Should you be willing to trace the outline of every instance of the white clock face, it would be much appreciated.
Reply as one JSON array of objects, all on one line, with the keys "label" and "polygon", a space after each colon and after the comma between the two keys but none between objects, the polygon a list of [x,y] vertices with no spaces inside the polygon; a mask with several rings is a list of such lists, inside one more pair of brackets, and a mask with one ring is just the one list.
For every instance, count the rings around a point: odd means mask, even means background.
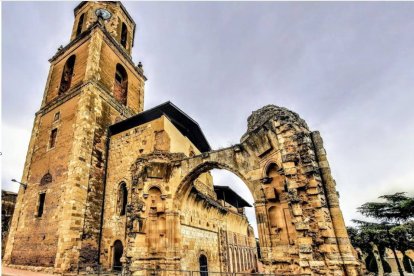
[{"label": "white clock face", "polygon": [[111,18],[111,14],[108,10],[101,8],[100,8],[95,11],[96,16],[100,17],[105,20],[107,20]]}]

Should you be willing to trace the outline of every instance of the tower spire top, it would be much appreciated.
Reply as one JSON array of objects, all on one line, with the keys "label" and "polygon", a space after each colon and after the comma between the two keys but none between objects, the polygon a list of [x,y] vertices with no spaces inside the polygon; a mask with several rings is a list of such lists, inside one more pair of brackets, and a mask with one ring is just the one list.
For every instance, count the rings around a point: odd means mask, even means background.
[{"label": "tower spire top", "polygon": [[123,49],[130,55],[134,42],[134,40],[136,25],[134,21],[121,2],[114,1],[82,1],[74,10],[74,14],[75,18],[71,38],[71,42],[77,38],[91,27],[98,21]]}]

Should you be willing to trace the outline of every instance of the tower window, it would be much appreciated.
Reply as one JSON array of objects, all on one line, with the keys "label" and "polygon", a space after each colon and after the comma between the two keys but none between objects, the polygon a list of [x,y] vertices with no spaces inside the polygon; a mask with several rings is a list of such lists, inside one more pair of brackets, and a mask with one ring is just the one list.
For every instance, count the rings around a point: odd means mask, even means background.
[{"label": "tower window", "polygon": [[126,212],[126,210],[128,191],[125,182],[122,182],[119,188],[119,211],[120,216],[124,216]]},{"label": "tower window", "polygon": [[37,213],[37,217],[42,217],[44,209],[45,199],[45,197],[46,193],[40,193],[39,196],[38,208]]},{"label": "tower window", "polygon": [[51,174],[48,172],[41,178],[40,185],[45,185],[51,183],[53,179]]},{"label": "tower window", "polygon": [[58,113],[55,113],[53,122],[54,121],[55,122],[59,120],[60,118],[60,112],[56,112]]},{"label": "tower window", "polygon": [[57,134],[57,128],[53,129],[50,136],[49,147],[50,149],[55,147]]},{"label": "tower window", "polygon": [[116,68],[115,78],[114,91],[114,95],[115,99],[124,105],[128,104],[127,103],[128,80],[127,72],[123,66],[117,63]]},{"label": "tower window", "polygon": [[68,58],[63,69],[60,86],[59,91],[59,95],[67,91],[70,87],[73,75],[74,68],[76,57],[77,56],[73,55],[72,56]]},{"label": "tower window", "polygon": [[126,48],[127,40],[127,27],[124,22],[123,24],[122,22],[121,35],[121,41],[120,41],[122,46],[125,48]]},{"label": "tower window", "polygon": [[80,33],[81,35],[83,25],[84,17],[84,12],[80,17],[78,23],[76,34],[77,37]]}]

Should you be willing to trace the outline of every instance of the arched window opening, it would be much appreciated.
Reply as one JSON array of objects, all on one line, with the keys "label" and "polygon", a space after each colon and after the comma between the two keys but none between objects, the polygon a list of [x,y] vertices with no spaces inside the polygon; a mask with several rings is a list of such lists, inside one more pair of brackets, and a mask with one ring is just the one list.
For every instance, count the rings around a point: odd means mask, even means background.
[{"label": "arched window opening", "polygon": [[208,268],[207,257],[203,254],[201,254],[199,258],[200,272],[200,276],[207,276],[208,274]]},{"label": "arched window opening", "polygon": [[114,91],[114,95],[115,99],[121,103],[121,104],[126,105],[127,101],[128,79],[127,72],[123,66],[117,63],[116,68],[115,78]]},{"label": "arched window opening", "polygon": [[77,56],[73,55],[72,56],[68,58],[64,66],[62,74],[60,86],[59,91],[59,95],[64,93],[65,92],[70,88],[73,75],[74,68],[76,57]]},{"label": "arched window opening", "polygon": [[266,169],[266,175],[271,177],[271,173],[272,171],[277,172],[278,170],[278,166],[274,163],[272,163],[268,165]]},{"label": "arched window opening", "polygon": [[52,129],[49,140],[49,149],[51,149],[55,147],[56,143],[58,129],[57,128],[53,128],[55,129]]},{"label": "arched window opening", "polygon": [[79,18],[77,29],[76,34],[77,37],[80,33],[81,35],[84,19],[84,14],[85,16],[84,12]]},{"label": "arched window opening", "polygon": [[121,34],[121,45],[125,48],[126,48],[127,40],[127,27],[125,23],[122,23]]},{"label": "arched window opening", "polygon": [[45,185],[51,183],[53,179],[52,180],[52,175],[48,172],[41,178],[40,183],[40,185]]},{"label": "arched window opening", "polygon": [[122,269],[121,256],[122,258],[123,252],[123,246],[121,241],[117,240],[114,242],[113,249],[113,267],[112,265],[113,270],[117,271],[121,271]]},{"label": "arched window opening", "polygon": [[45,197],[46,193],[44,192],[42,193],[40,193],[39,196],[38,208],[37,213],[37,217],[42,217],[43,213],[44,213]]},{"label": "arched window opening", "polygon": [[124,216],[126,212],[127,199],[128,195],[128,191],[125,182],[122,182],[119,187],[119,197],[118,201],[119,207],[118,205],[119,214],[120,216]]}]

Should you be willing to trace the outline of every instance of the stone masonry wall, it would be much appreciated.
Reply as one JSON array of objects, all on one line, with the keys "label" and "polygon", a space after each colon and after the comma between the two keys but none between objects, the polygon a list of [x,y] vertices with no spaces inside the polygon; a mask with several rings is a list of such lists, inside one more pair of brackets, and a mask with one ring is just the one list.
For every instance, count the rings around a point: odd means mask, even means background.
[{"label": "stone masonry wall", "polygon": [[83,31],[87,29],[97,21],[97,17],[95,13],[96,9],[101,8],[108,10],[112,14],[111,19],[104,22],[105,27],[112,36],[120,43],[121,31],[121,26],[122,22],[126,24],[128,33],[127,37],[126,50],[128,54],[131,54],[133,42],[134,28],[135,28],[134,23],[130,21],[130,20],[122,10],[120,7],[120,2],[100,1],[90,1],[77,10],[75,17],[71,38],[73,41],[76,37],[76,33],[78,26],[80,16],[84,13],[84,18],[82,30]]},{"label": "stone masonry wall", "polygon": [[283,108],[269,105],[253,113],[248,120],[248,132],[243,136],[239,145],[193,157],[173,161],[175,166],[169,182],[180,184],[174,193],[177,201],[182,201],[190,192],[194,178],[201,173],[214,168],[227,169],[240,177],[251,191],[255,200],[262,260],[266,272],[273,273],[336,274],[358,275],[357,262],[352,252],[334,192],[333,182],[325,164],[325,156],[317,140],[312,139],[312,134],[303,120],[295,113]]},{"label": "stone masonry wall", "polygon": [[[133,177],[131,170],[131,166],[139,156],[146,155],[158,150],[182,152],[188,155],[191,148],[197,153],[200,153],[192,143],[175,129],[166,117],[163,116],[155,120],[112,136],[110,141],[108,163],[106,195],[105,194],[103,232],[101,256],[101,264],[107,268],[110,268],[112,264],[112,246],[116,240],[120,240],[125,247],[126,242],[125,235],[126,220],[125,216],[120,216],[117,206],[119,199],[119,186],[121,182],[126,183],[129,194],[128,201],[131,199],[131,184]],[[138,233],[135,242],[141,255],[145,253],[146,249],[141,249],[145,246],[145,237]],[[162,194],[169,194],[169,186],[161,186]],[[182,143],[177,143],[177,139]],[[149,192],[146,189],[144,193]]]}]

